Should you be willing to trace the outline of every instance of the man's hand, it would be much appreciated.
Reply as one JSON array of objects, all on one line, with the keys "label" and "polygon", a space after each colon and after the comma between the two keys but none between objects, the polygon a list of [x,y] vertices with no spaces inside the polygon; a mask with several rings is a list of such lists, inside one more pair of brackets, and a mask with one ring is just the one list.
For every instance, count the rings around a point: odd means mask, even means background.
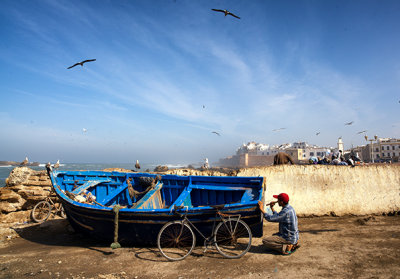
[{"label": "man's hand", "polygon": [[273,207],[276,203],[277,202],[272,202],[269,204],[272,211],[274,211]]}]

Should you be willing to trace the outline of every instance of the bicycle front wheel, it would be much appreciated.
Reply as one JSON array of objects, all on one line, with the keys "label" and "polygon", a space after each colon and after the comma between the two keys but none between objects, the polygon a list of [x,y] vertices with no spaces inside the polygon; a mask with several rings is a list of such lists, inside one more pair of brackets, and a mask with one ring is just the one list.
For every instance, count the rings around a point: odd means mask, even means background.
[{"label": "bicycle front wheel", "polygon": [[233,259],[242,257],[243,255],[247,253],[251,246],[252,234],[250,229],[248,225],[243,221],[239,219],[235,218],[229,218],[231,219],[224,220],[218,224],[215,230],[214,236],[214,240],[215,246],[219,253],[225,257]]},{"label": "bicycle front wheel", "polygon": [[195,245],[196,239],[193,231],[189,225],[181,221],[173,221],[169,222],[162,227],[157,237],[157,245],[159,250],[163,256],[169,260],[174,261],[182,260],[188,256],[192,251]]},{"label": "bicycle front wheel", "polygon": [[51,206],[49,202],[45,201],[40,201],[40,202],[36,204],[32,211],[32,218],[35,222],[40,223],[46,221],[49,217],[50,216],[52,207]]}]

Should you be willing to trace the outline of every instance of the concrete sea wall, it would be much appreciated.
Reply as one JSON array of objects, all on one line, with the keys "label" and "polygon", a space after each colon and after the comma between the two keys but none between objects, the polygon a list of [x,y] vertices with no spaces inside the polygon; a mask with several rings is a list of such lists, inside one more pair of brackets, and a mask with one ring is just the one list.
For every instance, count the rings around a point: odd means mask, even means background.
[{"label": "concrete sea wall", "polygon": [[261,176],[266,177],[266,187],[265,199],[267,202],[273,199],[272,195],[286,192],[290,198],[290,204],[292,204],[299,216],[306,216],[315,215],[317,216],[329,214],[336,215],[345,215],[349,214],[358,215],[391,213],[400,211],[400,165],[378,164],[377,165],[357,166],[353,168],[348,166],[318,165],[285,165],[240,169],[237,176]]}]

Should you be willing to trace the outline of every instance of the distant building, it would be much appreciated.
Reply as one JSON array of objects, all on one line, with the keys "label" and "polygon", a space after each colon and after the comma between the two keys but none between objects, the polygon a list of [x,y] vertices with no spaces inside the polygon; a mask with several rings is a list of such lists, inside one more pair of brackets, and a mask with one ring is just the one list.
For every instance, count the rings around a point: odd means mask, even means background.
[{"label": "distant building", "polygon": [[250,142],[238,148],[235,155],[226,158],[220,159],[218,165],[226,167],[244,167],[273,165],[273,157],[279,152],[284,152],[292,157],[296,164],[301,163],[307,163],[310,157],[318,157],[322,158],[331,152],[331,148],[321,147],[313,145],[310,145],[305,142],[286,143],[284,144],[271,146],[254,142]]},{"label": "distant building", "polygon": [[400,154],[400,139],[388,138],[378,138],[376,142],[372,142],[364,146],[358,147],[360,151],[363,162],[399,162]]}]

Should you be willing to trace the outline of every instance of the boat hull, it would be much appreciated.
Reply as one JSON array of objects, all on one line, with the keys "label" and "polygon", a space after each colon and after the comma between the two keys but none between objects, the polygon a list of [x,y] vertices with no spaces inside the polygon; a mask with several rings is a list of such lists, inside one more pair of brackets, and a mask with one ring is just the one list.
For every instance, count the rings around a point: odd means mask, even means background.
[{"label": "boat hull", "polygon": [[[191,177],[184,177],[167,175],[161,177],[161,183],[156,186],[135,203],[129,204],[128,190],[123,189],[126,177],[134,177],[138,175],[150,177],[155,177],[148,174],[129,174],[97,172],[52,172],[51,177],[53,186],[62,203],[69,221],[75,230],[100,240],[111,242],[114,240],[115,228],[115,222],[118,221],[118,242],[140,246],[152,246],[156,244],[158,233],[163,225],[170,221],[182,219],[181,215],[175,214],[173,209],[175,204],[185,206],[180,213],[186,213],[190,221],[206,236],[210,235],[215,221],[220,220],[212,206],[217,204],[226,203],[225,207],[220,211],[227,214],[240,215],[240,218],[248,224],[254,237],[262,237],[263,220],[261,212],[258,207],[257,201],[263,199],[263,178]],[[80,189],[89,184],[88,190],[97,195],[97,201],[104,201],[104,205],[93,203],[78,202],[68,196],[73,190],[71,180],[75,185],[77,181],[81,181]],[[118,196],[113,194],[120,190]],[[101,181],[96,184],[95,179]],[[117,210],[117,208],[122,204],[121,208]]]},{"label": "boat hull", "polygon": [[[168,213],[164,214],[156,213],[152,214],[125,212],[120,211],[118,215],[118,242],[143,246],[155,245],[158,233],[163,225],[170,221],[177,220],[181,220],[180,216]],[[108,212],[89,210],[82,208],[63,204],[66,211],[67,217],[72,227],[76,230],[99,240],[112,242],[114,238],[114,230],[115,214],[112,210]],[[242,219],[249,225],[252,231],[253,237],[262,237],[262,217],[256,208],[241,209],[229,211],[229,214],[240,214]],[[199,212],[187,214],[192,223],[206,236],[210,235],[213,226],[214,220],[219,221],[219,217],[216,217],[215,211],[211,210],[208,212]]]}]

